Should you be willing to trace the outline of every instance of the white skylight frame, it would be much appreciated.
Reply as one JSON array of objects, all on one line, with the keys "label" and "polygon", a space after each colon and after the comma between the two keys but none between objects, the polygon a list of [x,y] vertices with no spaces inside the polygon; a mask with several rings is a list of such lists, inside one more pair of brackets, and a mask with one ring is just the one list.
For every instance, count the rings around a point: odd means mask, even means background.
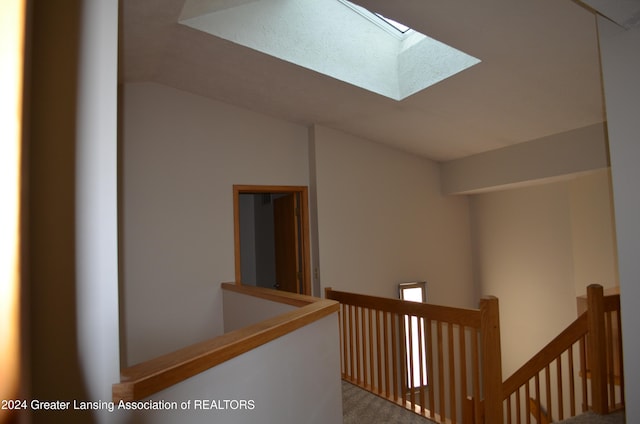
[{"label": "white skylight frame", "polygon": [[[409,36],[415,31],[407,26],[391,19],[385,17],[378,13],[372,12],[363,7],[346,0],[336,0],[340,3],[349,8],[358,14],[376,25],[391,35],[401,40],[403,40]],[[407,28],[404,31],[400,30],[397,25]]]},{"label": "white skylight frame", "polygon": [[314,71],[394,100],[400,101],[480,62],[480,60],[411,29],[403,34],[381,18],[361,7],[341,0],[185,0],[179,23]]},{"label": "white skylight frame", "polygon": [[374,16],[375,15],[390,25],[399,32],[403,34],[407,33],[407,32],[412,30],[411,28],[401,23],[386,17],[378,13],[374,13]]}]

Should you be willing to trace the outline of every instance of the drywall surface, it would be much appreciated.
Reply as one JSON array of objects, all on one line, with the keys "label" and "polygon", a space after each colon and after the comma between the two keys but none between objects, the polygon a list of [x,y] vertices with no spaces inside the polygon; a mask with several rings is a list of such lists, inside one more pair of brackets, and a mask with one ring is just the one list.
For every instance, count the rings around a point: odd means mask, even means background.
[{"label": "drywall surface", "polygon": [[442,189],[444,194],[467,194],[510,187],[561,178],[570,175],[606,168],[608,164],[605,124],[600,123],[569,131],[452,161],[442,163]]},{"label": "drywall surface", "polygon": [[573,179],[568,182],[570,205],[575,291],[577,296],[585,295],[587,287],[591,284],[599,284],[606,288],[619,285],[616,242],[611,187],[610,169],[603,169],[578,178]]},{"label": "drywall surface", "polygon": [[613,224],[609,172],[601,170],[566,181],[476,195],[472,196],[471,204],[475,275],[482,294],[498,296],[500,303],[502,348],[503,356],[503,377],[507,377],[554,337],[577,317],[576,297],[585,294],[587,285],[595,283],[608,287],[617,286],[615,236],[615,228]]},{"label": "drywall surface", "polygon": [[298,309],[294,306],[239,293],[228,290],[223,290],[224,332],[230,332],[248,326],[293,310]]},{"label": "drywall surface", "polygon": [[223,333],[221,281],[234,281],[233,184],[308,185],[308,166],[307,129],[154,83],[134,83],[123,86],[122,209],[123,296],[127,365],[131,365]]},{"label": "drywall surface", "polygon": [[[131,423],[195,423],[212,422],[224,424],[301,423],[321,424],[342,422],[342,402],[338,324],[338,317],[335,313],[232,359],[156,394],[150,399],[176,403],[178,410],[144,411],[132,418]],[[196,401],[208,401],[209,409],[195,409]],[[180,410],[181,402],[190,402],[190,409]]]},{"label": "drywall surface", "polygon": [[[605,19],[598,16],[598,23],[606,108],[608,120],[609,144],[611,158],[613,189],[620,277],[622,329],[624,339],[623,350],[625,364],[633,364],[640,355],[640,335],[637,330],[637,326],[640,321],[640,309],[637,304],[640,299],[640,262],[637,257],[640,250],[640,226],[637,221],[640,214],[640,192],[637,185],[640,180],[640,144],[637,139],[640,132],[640,123],[638,112],[640,108],[640,86],[637,79],[640,74],[640,28],[623,30]],[[625,402],[627,423],[640,422],[640,367],[628,365],[625,368]]]},{"label": "drywall surface", "polygon": [[496,192],[473,196],[472,205],[474,240],[474,262],[479,286],[483,295],[492,295],[498,297],[500,306],[501,339],[503,358],[503,377],[506,378],[576,318],[570,212],[568,190],[565,183],[555,183],[540,186]]},{"label": "drywall surface", "polygon": [[397,283],[426,279],[428,302],[463,307],[478,307],[472,280],[468,203],[465,197],[445,197],[440,192],[439,168],[436,163],[363,139],[321,126],[314,126],[310,150],[315,160],[315,188],[317,195],[317,219],[319,246],[320,279],[323,287],[331,286],[335,289],[398,298]]},{"label": "drywall surface", "polygon": [[[111,385],[118,380],[120,369],[118,242],[118,187],[117,102],[118,6],[113,4],[84,1],[82,5],[82,25],[77,126],[76,161],[76,293],[79,353],[90,401],[105,400],[111,397]],[[95,422],[108,423],[117,422],[104,411],[99,411]]]}]

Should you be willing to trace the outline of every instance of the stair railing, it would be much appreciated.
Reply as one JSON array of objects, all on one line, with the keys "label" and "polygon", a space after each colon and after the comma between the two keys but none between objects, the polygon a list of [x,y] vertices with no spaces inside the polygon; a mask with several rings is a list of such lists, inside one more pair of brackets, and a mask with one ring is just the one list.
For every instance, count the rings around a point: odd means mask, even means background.
[{"label": "stair railing", "polygon": [[[328,287],[325,298],[340,302],[341,365],[343,379],[439,423],[480,422],[483,415],[491,423],[502,424],[502,386],[498,300],[490,297],[481,300],[480,309],[462,309],[335,291]],[[481,394],[485,394],[485,407],[480,407]],[[465,414],[476,415],[465,418]]]},{"label": "stair railing", "polygon": [[587,311],[581,315],[560,334],[504,382],[502,390],[506,423],[530,423],[533,416],[536,423],[545,424],[571,417],[588,410],[603,414],[622,408],[624,404],[624,399],[620,327],[620,304],[619,295],[603,296],[603,288],[598,285],[590,285],[587,291]]}]

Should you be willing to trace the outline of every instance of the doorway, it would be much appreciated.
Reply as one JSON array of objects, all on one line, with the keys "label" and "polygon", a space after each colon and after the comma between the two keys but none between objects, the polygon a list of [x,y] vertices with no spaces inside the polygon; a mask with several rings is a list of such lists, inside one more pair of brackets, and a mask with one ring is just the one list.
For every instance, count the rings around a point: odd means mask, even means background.
[{"label": "doorway", "polygon": [[236,284],[257,286],[310,295],[311,293],[309,256],[308,189],[303,186],[261,186],[233,185],[234,209],[235,267]]}]

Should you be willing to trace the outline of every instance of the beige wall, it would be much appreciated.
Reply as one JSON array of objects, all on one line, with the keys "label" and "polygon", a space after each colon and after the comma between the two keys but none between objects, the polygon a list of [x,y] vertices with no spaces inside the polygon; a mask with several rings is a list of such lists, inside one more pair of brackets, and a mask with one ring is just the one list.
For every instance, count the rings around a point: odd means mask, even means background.
[{"label": "beige wall", "polygon": [[[173,424],[177,423],[192,424],[210,423],[223,424],[255,424],[288,423],[322,424],[342,422],[342,399],[340,375],[340,348],[338,330],[338,314],[334,313],[231,359],[155,394],[150,399],[171,402],[191,401],[191,410],[136,411],[126,423],[133,424]],[[254,409],[223,409],[225,400],[253,400]],[[221,404],[221,409],[196,409],[194,401],[203,399]]]},{"label": "beige wall", "polygon": [[569,183],[569,187],[574,274],[575,291],[577,295],[585,295],[588,284],[599,284],[606,288],[619,285],[618,276],[615,233],[611,188],[610,170],[602,169],[579,178],[572,179]]},{"label": "beige wall", "polygon": [[126,84],[124,91],[122,168],[123,172],[123,253],[124,319],[126,327],[127,361],[129,365],[222,333],[222,298],[220,281],[234,281],[234,254],[232,184],[308,185],[307,132],[305,127],[294,125],[156,84]]},{"label": "beige wall", "polygon": [[503,373],[506,378],[576,318],[576,296],[584,293],[585,287],[594,282],[616,286],[616,258],[612,240],[614,232],[610,204],[609,177],[606,169],[565,181],[471,196],[475,275],[482,294],[498,296],[500,302],[503,360]]},{"label": "beige wall", "polygon": [[331,286],[336,289],[397,298],[397,282],[423,280],[428,282],[429,302],[454,306],[477,307],[472,278],[468,203],[465,197],[447,197],[440,194],[439,168],[437,163],[401,152],[388,147],[321,126],[316,126],[313,131],[317,203],[320,276],[323,287]]}]

